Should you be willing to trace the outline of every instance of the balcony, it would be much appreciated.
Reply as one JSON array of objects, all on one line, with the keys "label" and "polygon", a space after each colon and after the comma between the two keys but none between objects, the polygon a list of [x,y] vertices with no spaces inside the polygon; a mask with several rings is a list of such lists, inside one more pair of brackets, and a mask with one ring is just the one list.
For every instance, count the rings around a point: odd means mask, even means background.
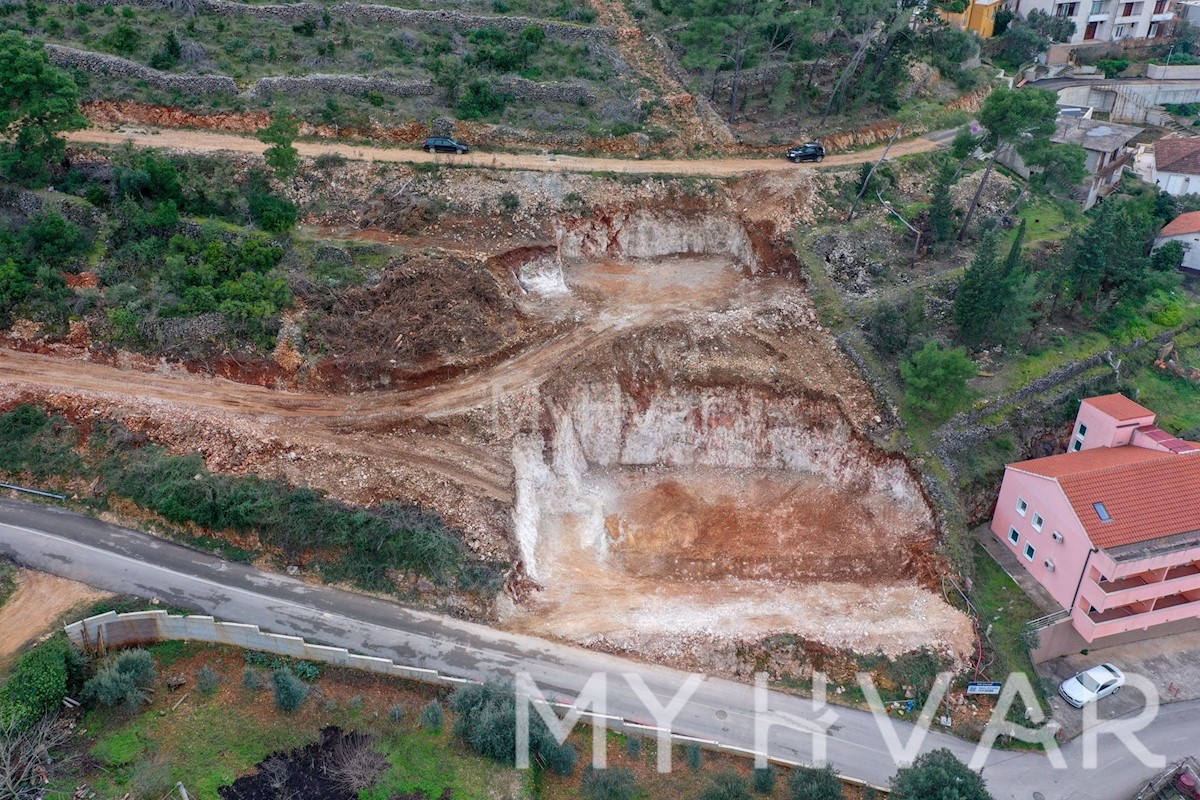
[{"label": "balcony", "polygon": [[1164,22],[1172,20],[1175,14],[1171,11],[1165,11],[1160,13],[1156,13],[1151,16],[1151,22]]},{"label": "balcony", "polygon": [[1139,576],[1134,576],[1091,584],[1087,588],[1099,589],[1098,593],[1094,591],[1085,592],[1088,601],[1101,612],[1130,604],[1149,601],[1186,592],[1200,590],[1200,567],[1195,564],[1185,564],[1170,568],[1162,581],[1148,581]]},{"label": "balcony", "polygon": [[1200,600],[1188,600],[1183,594],[1159,598],[1154,609],[1138,613],[1127,607],[1112,608],[1104,611],[1096,611],[1086,614],[1077,609],[1072,616],[1072,625],[1086,641],[1091,642],[1098,638],[1152,627],[1162,624],[1200,617]]}]

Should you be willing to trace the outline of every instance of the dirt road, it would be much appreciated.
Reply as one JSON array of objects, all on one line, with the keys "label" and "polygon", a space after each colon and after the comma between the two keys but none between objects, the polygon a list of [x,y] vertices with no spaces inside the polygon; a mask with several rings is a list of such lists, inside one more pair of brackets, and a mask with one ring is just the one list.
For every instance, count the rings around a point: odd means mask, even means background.
[{"label": "dirt road", "polygon": [[0,663],[19,651],[21,647],[44,632],[63,614],[78,604],[103,599],[108,593],[68,579],[45,573],[29,570],[20,570],[18,574],[18,588],[8,601],[0,609]]},{"label": "dirt road", "polygon": [[[815,163],[793,164],[783,159],[755,159],[749,158],[678,160],[654,159],[640,160],[582,157],[554,154],[473,153],[465,155],[431,154],[419,150],[360,145],[302,141],[295,144],[301,155],[309,157],[332,153],[355,160],[410,163],[439,163],[486,168],[571,172],[609,172],[633,174],[675,174],[726,177],[766,171],[779,171],[813,168]],[[267,146],[253,137],[193,130],[138,128],[113,130],[92,129],[66,134],[70,142],[115,145],[131,141],[134,145],[197,152],[228,151],[261,155]],[[888,155],[897,157],[936,150],[954,134],[950,131],[933,133],[895,144]],[[822,166],[838,166],[874,161],[882,154],[883,146],[855,152],[829,155]]]}]

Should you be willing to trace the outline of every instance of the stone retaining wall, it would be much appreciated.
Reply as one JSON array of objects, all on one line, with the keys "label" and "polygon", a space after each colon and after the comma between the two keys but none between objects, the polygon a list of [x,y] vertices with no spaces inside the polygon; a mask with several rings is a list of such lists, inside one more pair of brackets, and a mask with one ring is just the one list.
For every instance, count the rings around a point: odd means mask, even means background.
[{"label": "stone retaining wall", "polygon": [[312,90],[321,92],[360,95],[371,92],[390,97],[401,98],[433,95],[436,90],[430,81],[402,81],[371,76],[353,75],[315,74],[304,76],[281,76],[258,79],[243,95],[255,99],[269,98],[276,94],[290,95]]},{"label": "stone retaining wall", "polygon": [[201,94],[237,94],[238,87],[235,81],[227,76],[175,74],[154,69],[120,57],[53,44],[46,44],[52,62],[61,67],[79,70],[92,75],[120,76],[142,81],[157,89],[182,91]]}]

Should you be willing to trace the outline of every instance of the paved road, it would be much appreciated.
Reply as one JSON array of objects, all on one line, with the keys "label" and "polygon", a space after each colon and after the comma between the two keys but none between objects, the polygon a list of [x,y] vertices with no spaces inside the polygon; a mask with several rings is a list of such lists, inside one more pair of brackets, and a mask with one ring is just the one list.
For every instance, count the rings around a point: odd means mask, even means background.
[{"label": "paved road", "polygon": [[[527,671],[547,693],[573,699],[593,672],[610,675],[607,713],[650,722],[654,719],[622,676],[636,673],[664,704],[688,678],[684,673],[494,629],[240,565],[54,507],[0,499],[0,552],[29,566],[113,591],[160,599],[165,603],[195,608],[223,619],[256,624],[268,630],[474,679]],[[983,774],[997,800],[1032,800],[1037,791],[1047,800],[1124,799],[1156,770],[1141,765],[1109,736],[1100,739],[1100,770],[1055,771],[1042,755],[993,752]],[[675,731],[753,749],[753,695],[749,686],[725,680],[706,678],[676,719]],[[841,773],[885,786],[895,769],[875,720],[867,713],[837,707],[831,730],[827,757]],[[1144,741],[1171,760],[1193,752],[1200,702],[1167,706]],[[776,757],[805,762],[812,760],[811,736],[794,730],[774,728],[769,751]],[[772,691],[769,708],[808,720],[816,718],[810,703],[804,699]],[[921,749],[948,747],[967,761],[973,746],[948,734],[930,732]],[[1078,740],[1063,749],[1069,765],[1081,764],[1082,745]],[[907,741],[913,726],[897,724],[901,741]]]},{"label": "paved road", "polygon": [[[635,174],[675,174],[723,177],[766,171],[787,171],[814,167],[814,163],[793,164],[782,158],[687,159],[683,160],[602,158],[549,154],[522,154],[474,152],[463,156],[427,153],[420,150],[329,142],[297,141],[295,146],[301,155],[309,157],[333,153],[351,159],[382,162],[433,163],[484,168],[521,169],[538,171],[607,172]],[[251,136],[195,130],[161,129],[130,126],[116,131],[94,128],[65,134],[70,142],[118,145],[129,141],[138,146],[175,149],[193,152],[234,152],[261,154],[267,146]],[[931,151],[945,145],[955,134],[951,129],[897,142],[888,153],[892,157]],[[826,166],[850,165],[877,160],[884,149],[880,146],[856,152],[831,154],[822,163]]]}]

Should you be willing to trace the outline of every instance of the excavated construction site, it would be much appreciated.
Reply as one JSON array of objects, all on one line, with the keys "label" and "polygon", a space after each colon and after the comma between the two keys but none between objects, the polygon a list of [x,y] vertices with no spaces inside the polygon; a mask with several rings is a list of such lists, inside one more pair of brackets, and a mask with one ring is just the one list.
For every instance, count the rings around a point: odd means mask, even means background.
[{"label": "excavated construction site", "polygon": [[[280,347],[270,368],[242,370],[242,383],[162,361],[89,348],[85,332],[57,344],[15,327],[0,355],[0,400],[38,400],[78,420],[109,416],[179,451],[200,449],[212,469],[263,474],[313,486],[352,502],[415,501],[431,506],[460,528],[476,554],[513,565],[505,592],[488,612],[499,626],[678,665],[737,674],[738,654],[771,637],[790,635],[833,649],[895,656],[924,647],[959,660],[973,648],[972,624],[942,598],[933,513],[910,463],[871,444],[883,424],[869,388],[816,317],[788,241],[792,225],[817,213],[821,178],[813,171],[710,183],[690,194],[655,178],[637,182],[581,175],[454,171],[433,189],[451,208],[435,226],[393,225],[350,176],[300,190],[302,203],[321,193],[327,199],[307,222],[329,237],[367,238],[411,249],[376,281],[339,298],[320,321],[293,317],[295,347]],[[364,341],[311,359],[305,343],[336,328]],[[522,212],[505,217],[488,201],[506,191],[519,196]],[[399,166],[373,179],[399,185],[411,177]]]}]

